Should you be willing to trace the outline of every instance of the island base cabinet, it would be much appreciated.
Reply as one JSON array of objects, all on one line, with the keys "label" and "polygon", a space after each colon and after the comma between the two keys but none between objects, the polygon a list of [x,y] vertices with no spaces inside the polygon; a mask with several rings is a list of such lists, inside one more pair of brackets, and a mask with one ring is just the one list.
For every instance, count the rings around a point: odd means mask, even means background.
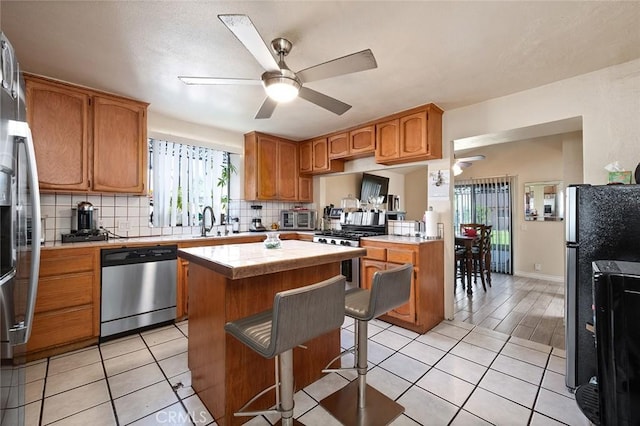
[{"label": "island base cabinet", "polygon": [[[274,384],[274,359],[265,359],[224,331],[224,324],[271,308],[276,292],[313,284],[340,274],[340,263],[333,263],[274,273],[255,277],[232,280],[203,266],[190,262],[188,279],[189,299],[189,336],[188,363],[192,378],[192,386],[219,425],[238,425],[249,421],[252,417],[233,417],[235,412],[259,392]],[[335,330],[304,344],[306,348],[294,348],[294,371],[296,390],[301,389],[323,376],[321,371],[340,351],[340,329]],[[274,394],[270,393],[254,403],[250,410],[265,409],[273,404]]]}]

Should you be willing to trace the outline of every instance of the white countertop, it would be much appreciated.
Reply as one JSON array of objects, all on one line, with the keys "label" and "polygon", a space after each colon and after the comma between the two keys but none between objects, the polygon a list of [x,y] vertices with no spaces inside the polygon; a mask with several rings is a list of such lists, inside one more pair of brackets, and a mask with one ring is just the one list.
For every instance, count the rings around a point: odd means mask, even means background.
[{"label": "white countertop", "polygon": [[263,238],[269,233],[276,232],[281,235],[286,234],[302,234],[313,235],[314,231],[266,231],[264,232],[245,232],[220,236],[210,235],[203,237],[192,234],[180,234],[157,236],[134,237],[126,238],[111,238],[105,241],[94,241],[70,243],[62,243],[61,241],[47,242],[41,246],[46,249],[65,248],[92,247],[102,247],[106,248],[132,245],[151,244],[164,244],[184,242],[194,242],[201,241],[220,240],[229,241],[232,245],[234,239],[243,237],[260,236]]},{"label": "white countertop", "polygon": [[281,242],[281,248],[267,249],[262,242],[258,243],[230,244],[179,249],[178,256],[205,267],[232,279],[246,278],[255,276],[336,262],[366,255],[366,249],[322,244],[296,240],[286,240]]}]

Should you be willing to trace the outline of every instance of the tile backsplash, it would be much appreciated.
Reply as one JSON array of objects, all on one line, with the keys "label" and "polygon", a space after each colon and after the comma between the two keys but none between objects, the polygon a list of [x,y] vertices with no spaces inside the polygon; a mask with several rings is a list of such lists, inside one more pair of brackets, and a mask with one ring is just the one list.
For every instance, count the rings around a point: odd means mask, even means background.
[{"label": "tile backsplash", "polygon": [[[145,196],[135,196],[106,194],[100,195],[72,194],[41,194],[42,215],[45,225],[45,241],[61,241],[61,235],[71,232],[72,210],[80,201],[89,201],[97,211],[96,224],[111,232],[124,237],[136,237],[185,234],[197,234],[201,231],[199,226],[155,227],[149,225],[149,198]],[[239,217],[240,232],[248,232],[253,216],[251,205],[262,205],[262,223],[268,230],[272,223],[278,223],[280,219],[280,211],[298,206],[315,210],[315,204],[305,204],[285,202],[232,200],[228,207],[230,218]],[[219,230],[224,233],[224,227],[219,225],[212,230],[213,235]],[[216,223],[219,224],[219,212],[216,210]]]}]

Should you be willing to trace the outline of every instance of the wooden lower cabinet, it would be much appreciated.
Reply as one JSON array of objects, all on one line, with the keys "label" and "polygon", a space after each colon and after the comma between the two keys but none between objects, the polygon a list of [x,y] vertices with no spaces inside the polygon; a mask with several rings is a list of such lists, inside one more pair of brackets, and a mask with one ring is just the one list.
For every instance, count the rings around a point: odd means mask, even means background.
[{"label": "wooden lower cabinet", "polygon": [[188,276],[189,262],[181,258],[177,258],[177,281],[176,304],[176,319],[184,319],[188,314]]},{"label": "wooden lower cabinet", "polygon": [[423,334],[444,319],[444,285],[443,244],[442,240],[428,241],[416,243],[370,241],[362,239],[361,246],[367,249],[367,255],[361,260],[361,286],[367,289],[371,287],[373,276],[376,272],[394,268],[406,263],[412,263],[414,267],[412,278],[410,299],[407,303],[386,313],[380,319]]},{"label": "wooden lower cabinet", "polygon": [[27,345],[27,359],[37,359],[95,343],[99,336],[100,310],[100,267],[99,248],[78,248],[68,249],[42,250],[38,288],[32,334]]}]

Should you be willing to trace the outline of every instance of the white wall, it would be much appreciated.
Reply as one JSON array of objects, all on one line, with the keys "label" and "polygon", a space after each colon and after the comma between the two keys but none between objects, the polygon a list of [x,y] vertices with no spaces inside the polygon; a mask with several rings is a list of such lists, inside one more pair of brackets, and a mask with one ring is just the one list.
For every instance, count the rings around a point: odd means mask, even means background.
[{"label": "white wall", "polygon": [[[496,145],[491,145],[464,152],[463,156],[481,154],[486,156],[485,160],[475,162],[460,175],[456,180],[497,176],[513,176],[515,180],[513,190],[513,219],[512,226],[514,275],[561,281],[564,275],[564,221],[524,221],[524,185],[528,182],[562,181],[561,191],[567,184],[582,183],[582,144],[581,131],[568,134],[557,135]],[[534,264],[541,264],[541,271],[534,270]],[[544,210],[540,205],[539,210]]]},{"label": "white wall", "polygon": [[149,137],[161,139],[170,136],[170,141],[199,146],[204,146],[219,149],[238,154],[242,154],[244,149],[244,135],[240,133],[236,133],[213,127],[204,126],[175,119],[152,111],[148,111],[147,124],[147,131]]},{"label": "white wall", "polygon": [[[513,129],[581,116],[583,120],[583,174],[585,183],[600,184],[606,183],[607,175],[603,166],[617,159],[625,169],[632,170],[637,166],[640,141],[640,59],[521,92],[461,108],[445,111],[443,118],[443,159],[426,162],[434,170],[449,169],[453,162],[452,148],[453,140],[468,137],[496,133]],[[187,125],[158,117],[149,115],[150,130],[163,133],[176,134],[173,128],[178,129],[188,137],[198,140],[223,142],[239,149],[242,145],[242,136]],[[445,232],[445,316],[453,319],[453,238],[451,232]],[[428,200],[438,213],[447,231],[452,229],[452,187],[449,199]],[[381,168],[370,157],[347,163],[346,172],[373,170]],[[316,196],[315,201],[324,205],[325,201]],[[218,141],[217,134],[227,134]]]},{"label": "white wall", "polygon": [[405,183],[404,196],[400,201],[404,200],[403,205],[406,212],[406,219],[420,221],[427,209],[427,188],[428,170],[426,166],[420,168],[417,170],[406,174],[404,182]]},{"label": "white wall", "polygon": [[[640,132],[640,59],[536,88],[458,109],[446,111],[443,117],[443,164],[452,165],[452,141],[461,138],[487,134],[579,116],[583,118],[583,174],[585,183],[602,184],[607,183],[607,176],[603,166],[617,159],[626,170],[634,170],[639,160]],[[453,319],[453,237],[445,232],[445,316]],[[451,229],[452,193],[448,204],[438,203],[441,209],[441,219],[446,218],[445,229]]]}]

